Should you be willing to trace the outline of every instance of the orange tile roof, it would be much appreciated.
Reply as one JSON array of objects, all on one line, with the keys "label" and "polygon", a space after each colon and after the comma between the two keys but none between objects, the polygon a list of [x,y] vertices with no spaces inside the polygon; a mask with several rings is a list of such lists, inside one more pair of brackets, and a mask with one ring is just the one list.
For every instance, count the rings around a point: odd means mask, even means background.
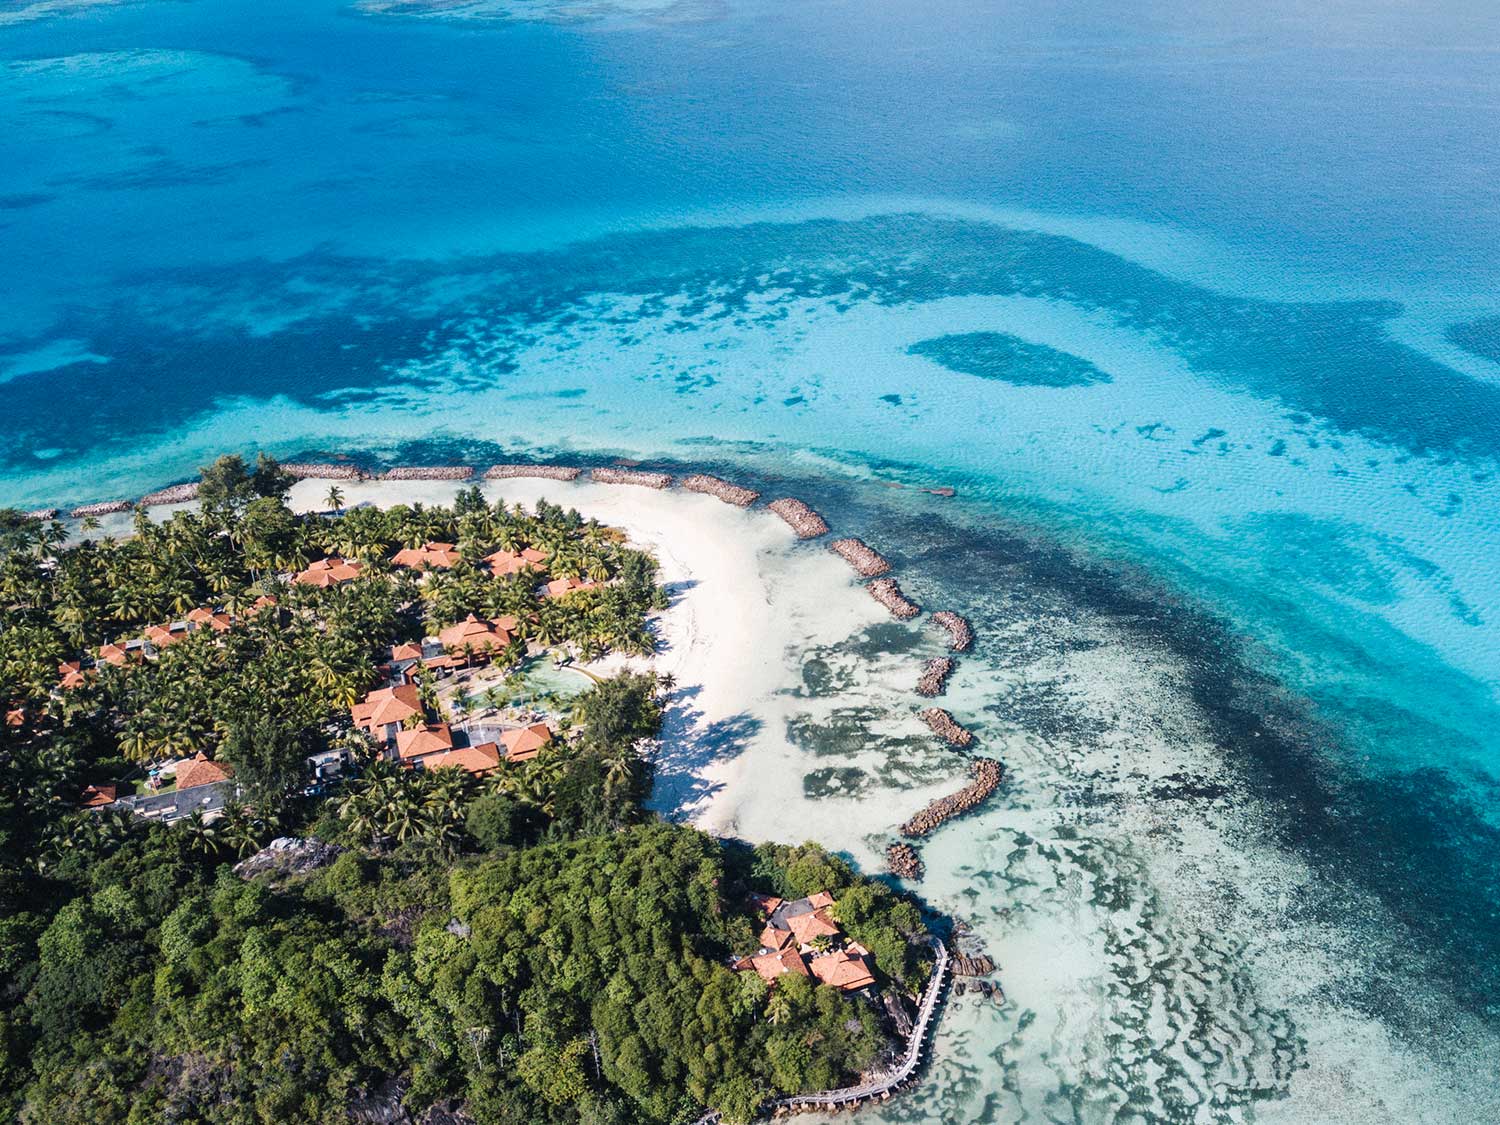
[{"label": "orange tile roof", "polygon": [[500,761],[500,752],[498,746],[492,741],[475,746],[455,749],[433,754],[422,759],[422,764],[425,769],[432,770],[454,767],[459,767],[474,775],[481,775],[498,768]]},{"label": "orange tile roof", "polygon": [[789,917],[786,920],[793,936],[800,946],[809,945],[816,937],[837,937],[840,933],[839,927],[828,917],[825,907],[811,912]]},{"label": "orange tile roof", "polygon": [[226,631],[232,627],[233,621],[229,615],[221,612],[216,612],[206,608],[200,607],[194,609],[187,614],[186,620],[200,626],[207,626],[218,632]]},{"label": "orange tile roof", "polygon": [[812,908],[817,909],[833,905],[835,901],[832,895],[825,890],[813,894],[807,897]]},{"label": "orange tile roof", "polygon": [[175,773],[175,784],[179,791],[225,780],[233,775],[233,767],[210,760],[200,751],[195,757],[178,764]]},{"label": "orange tile roof", "polygon": [[419,548],[406,548],[396,553],[391,560],[393,565],[410,568],[450,568],[460,560],[460,555],[453,543],[428,542]]},{"label": "orange tile roof", "polygon": [[410,718],[422,715],[423,709],[418,688],[413,684],[402,684],[369,693],[364,700],[353,705],[350,709],[354,724],[378,735],[386,725],[403,723]]},{"label": "orange tile roof", "polygon": [[761,946],[772,950],[779,950],[790,942],[792,935],[790,930],[780,929],[768,924],[763,930],[760,936]]},{"label": "orange tile roof", "polygon": [[548,557],[547,552],[528,547],[519,552],[500,549],[485,557],[485,561],[490,564],[491,573],[499,577],[517,573],[528,567],[536,567]]},{"label": "orange tile roof", "polygon": [[789,947],[779,951],[759,955],[749,958],[749,967],[753,968],[768,984],[774,982],[777,977],[786,973],[792,973],[803,976],[809,976],[809,970],[801,954],[795,949]]},{"label": "orange tile roof", "polygon": [[393,645],[391,651],[391,660],[420,660],[423,654],[422,645],[415,643]]},{"label": "orange tile roof", "polygon": [[751,899],[764,916],[769,916],[784,903],[781,898],[773,895],[769,896],[756,893],[751,893]]},{"label": "orange tile roof", "polygon": [[847,991],[858,990],[874,983],[873,972],[862,947],[851,944],[847,949],[811,958],[809,964],[812,974],[820,983]]},{"label": "orange tile roof", "polygon": [[82,808],[97,808],[113,803],[117,795],[117,787],[113,785],[96,785],[90,784],[82,792],[81,804]]},{"label": "orange tile roof", "polygon": [[505,731],[501,734],[501,741],[505,748],[507,759],[512,762],[521,762],[537,757],[541,749],[551,742],[553,734],[549,727],[540,723],[524,728]]},{"label": "orange tile roof", "polygon": [[439,640],[445,649],[460,651],[467,647],[479,652],[504,648],[509,645],[512,638],[508,632],[497,628],[492,622],[481,620],[471,613],[465,619],[439,632]]},{"label": "orange tile roof", "polygon": [[130,651],[118,644],[110,643],[102,646],[99,650],[98,661],[118,666],[123,666],[130,660],[139,658],[139,653]]},{"label": "orange tile roof", "polygon": [[19,727],[23,726],[26,720],[26,715],[23,708],[18,707],[16,708],[8,709],[6,713],[6,725],[10,727]]},{"label": "orange tile roof", "polygon": [[513,615],[502,615],[490,620],[497,630],[508,633],[513,633],[519,628],[519,622],[517,617]]},{"label": "orange tile roof", "polygon": [[358,562],[349,562],[337,557],[331,557],[314,562],[306,569],[295,576],[294,581],[303,584],[324,588],[346,582],[358,577],[364,566]]},{"label": "orange tile roof", "polygon": [[396,746],[399,757],[404,761],[411,761],[453,749],[453,740],[449,725],[445,723],[434,723],[400,731],[396,734]]},{"label": "orange tile roof", "polygon": [[156,625],[148,627],[145,631],[145,638],[155,647],[165,647],[184,639],[187,635],[187,629],[175,629],[170,625]]},{"label": "orange tile roof", "polygon": [[76,661],[63,662],[58,664],[59,682],[59,687],[67,691],[83,685],[86,681],[86,677],[82,671],[80,662]]},{"label": "orange tile roof", "polygon": [[591,580],[582,580],[575,578],[556,578],[546,584],[545,590],[548,597],[560,597],[577,590],[590,589],[598,585]]}]

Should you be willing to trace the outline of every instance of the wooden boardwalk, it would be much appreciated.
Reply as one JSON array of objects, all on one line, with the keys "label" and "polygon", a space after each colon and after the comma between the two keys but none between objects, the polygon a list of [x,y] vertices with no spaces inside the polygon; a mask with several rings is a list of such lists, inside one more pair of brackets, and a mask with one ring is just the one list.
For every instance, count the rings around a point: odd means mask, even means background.
[{"label": "wooden boardwalk", "polygon": [[[906,1050],[899,1064],[893,1069],[861,1085],[807,1094],[793,1095],[775,1099],[762,1106],[762,1115],[816,1109],[854,1108],[866,1101],[886,1097],[907,1082],[919,1067],[929,1034],[934,1024],[949,965],[949,958],[944,942],[934,937],[930,940],[938,952],[933,973],[921,1000],[917,1018],[908,1036]],[[696,1125],[719,1125],[721,1118],[719,1111],[710,1111],[697,1120]]]}]

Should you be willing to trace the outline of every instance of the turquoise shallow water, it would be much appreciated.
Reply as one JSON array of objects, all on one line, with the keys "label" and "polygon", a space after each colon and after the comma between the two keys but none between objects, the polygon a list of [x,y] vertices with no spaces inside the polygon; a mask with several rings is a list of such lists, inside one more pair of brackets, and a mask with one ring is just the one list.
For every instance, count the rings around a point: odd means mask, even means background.
[{"label": "turquoise shallow water", "polygon": [[[1004,1016],[960,1018],[918,1112],[958,1119],[1355,1120],[1492,1118],[1471,1058],[1500,1047],[1500,743],[1495,738],[1500,660],[1500,378],[1495,56],[1500,20],[1489,5],[1221,5],[861,5],[497,3],[383,14],[331,5],[147,3],[0,9],[0,502],[32,505],[140,494],[228,448],[361,451],[401,458],[565,453],[709,462],[818,489],[840,519],[905,546],[902,572],[926,598],[964,603],[993,629],[958,703],[1015,746],[1013,801],[933,842],[926,893],[944,907],[996,912],[988,924],[1022,966],[1045,918],[1095,932],[1097,1035],[1059,1025],[1041,988]],[[1141,758],[1181,756],[1209,787],[1115,775],[1087,750],[1139,737]],[[959,487],[940,525],[883,481]],[[1148,847],[1138,809],[1183,800],[1172,846]],[[1168,669],[1143,702],[1105,704],[1106,688],[1142,667]],[[1209,854],[1238,868],[1229,888],[1205,877]],[[1200,1042],[1185,1011],[1221,1029]],[[1108,675],[1084,654],[1117,653]]]}]

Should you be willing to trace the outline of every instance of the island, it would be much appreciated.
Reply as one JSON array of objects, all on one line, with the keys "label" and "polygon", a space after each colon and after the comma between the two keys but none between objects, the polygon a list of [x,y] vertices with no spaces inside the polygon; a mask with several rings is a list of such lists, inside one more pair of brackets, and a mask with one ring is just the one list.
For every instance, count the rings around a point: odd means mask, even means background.
[{"label": "island", "polygon": [[[5,671],[0,877],[0,1100],[13,1119],[30,1122],[101,1120],[535,1122],[748,1121],[776,1107],[850,1104],[896,1087],[913,1073],[939,997],[947,956],[914,900],[811,843],[753,845],[664,821],[646,808],[669,677],[629,667],[601,676],[611,657],[649,658],[667,599],[654,558],[615,529],[557,505],[505,506],[464,485],[451,505],[346,506],[339,482],[329,481],[323,511],[294,512],[285,501],[294,476],[273,460],[223,457],[158,521],[136,507],[128,536],[98,536],[98,515],[86,512],[71,542],[53,520],[0,512],[0,665]],[[595,479],[658,488],[669,482],[648,475],[595,472]],[[748,491],[700,484],[739,506]]]}]

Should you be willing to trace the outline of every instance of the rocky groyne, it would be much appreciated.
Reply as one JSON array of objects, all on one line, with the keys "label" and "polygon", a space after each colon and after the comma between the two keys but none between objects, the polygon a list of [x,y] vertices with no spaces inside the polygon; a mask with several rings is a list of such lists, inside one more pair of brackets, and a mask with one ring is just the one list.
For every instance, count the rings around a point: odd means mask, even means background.
[{"label": "rocky groyne", "polygon": [[944,709],[934,707],[921,712],[920,716],[937,736],[952,746],[961,747],[968,747],[973,741],[973,733],[958,724],[952,714]]},{"label": "rocky groyne", "polygon": [[918,694],[927,697],[937,697],[945,692],[947,680],[956,666],[956,662],[950,657],[940,657],[928,660],[925,664],[922,674],[917,683],[916,690]]},{"label": "rocky groyne", "polygon": [[896,843],[889,846],[886,853],[888,870],[899,878],[911,880],[920,879],[923,870],[919,854],[914,847],[906,843]]},{"label": "rocky groyne", "polygon": [[344,463],[285,463],[281,465],[282,470],[295,479],[322,479],[340,481],[355,481],[366,479],[366,475],[355,465]]},{"label": "rocky groyne", "polygon": [[31,510],[24,513],[25,518],[37,521],[50,521],[56,519],[60,514],[59,508],[41,508]]},{"label": "rocky groyne", "polygon": [[670,474],[622,468],[595,468],[590,470],[590,479],[597,483],[619,485],[630,485],[660,490],[670,487],[674,479]]},{"label": "rocky groyne", "polygon": [[135,505],[129,500],[115,500],[117,501],[98,502],[84,505],[71,509],[69,513],[70,517],[78,519],[130,511]]},{"label": "rocky groyne", "polygon": [[470,466],[398,466],[381,473],[377,479],[393,481],[462,481],[470,479],[474,474],[474,468]]},{"label": "rocky groyne", "polygon": [[949,820],[972,810],[984,801],[1000,784],[1003,772],[1000,763],[991,759],[977,758],[972,765],[973,782],[956,793],[936,800],[903,824],[900,829],[904,835],[915,838],[927,835]]},{"label": "rocky groyne", "polygon": [[858,538],[850,537],[836,540],[829,544],[831,550],[845,560],[861,577],[872,578],[889,573],[891,565],[885,558]]},{"label": "rocky groyne", "polygon": [[737,485],[714,476],[703,474],[693,474],[682,478],[681,485],[685,490],[710,495],[726,503],[743,508],[751,507],[760,496],[759,492]]},{"label": "rocky groyne", "polygon": [[190,502],[197,498],[200,482],[195,481],[175,485],[147,494],[140,499],[139,503],[148,506]]},{"label": "rocky groyne", "polygon": [[495,480],[521,478],[533,478],[566,481],[573,481],[581,474],[581,468],[569,466],[513,464],[497,464],[489,467],[484,474],[485,479]]},{"label": "rocky groyne", "polygon": [[973,629],[968,620],[959,614],[946,610],[933,613],[931,617],[932,622],[946,631],[949,636],[949,646],[952,651],[961,652],[968,651],[972,646],[974,639]]},{"label": "rocky groyne", "polygon": [[874,599],[879,602],[896,618],[906,620],[916,617],[921,611],[919,606],[905,597],[894,579],[890,578],[880,578],[868,583],[866,588]]},{"label": "rocky groyne", "polygon": [[792,498],[782,498],[767,504],[768,509],[784,520],[801,539],[815,538],[829,532],[829,526],[819,514],[799,499]]}]

